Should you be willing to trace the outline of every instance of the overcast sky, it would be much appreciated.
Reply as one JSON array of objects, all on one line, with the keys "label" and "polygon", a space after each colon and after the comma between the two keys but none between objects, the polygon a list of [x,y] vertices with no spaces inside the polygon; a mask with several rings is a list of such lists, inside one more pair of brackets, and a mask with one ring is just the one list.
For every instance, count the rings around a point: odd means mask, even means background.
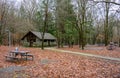
[{"label": "overcast sky", "polygon": [[[113,5],[110,9],[111,12],[114,12],[114,10],[118,10],[120,6],[117,5]],[[20,2],[23,0],[7,0],[10,1],[14,1],[15,2],[15,6],[20,6]],[[115,1],[115,2],[120,4],[120,0],[112,0],[110,1]],[[93,0],[96,1],[102,1],[100,0]]]}]

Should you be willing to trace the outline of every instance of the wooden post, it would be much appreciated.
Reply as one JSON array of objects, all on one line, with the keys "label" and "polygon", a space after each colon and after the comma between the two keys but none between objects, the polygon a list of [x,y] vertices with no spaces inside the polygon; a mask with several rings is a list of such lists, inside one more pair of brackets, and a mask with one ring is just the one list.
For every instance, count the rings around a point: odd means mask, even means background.
[{"label": "wooden post", "polygon": [[30,47],[34,46],[33,45],[33,41],[31,39],[30,41]]},{"label": "wooden post", "polygon": [[49,39],[48,42],[48,46],[51,46],[50,43]]}]

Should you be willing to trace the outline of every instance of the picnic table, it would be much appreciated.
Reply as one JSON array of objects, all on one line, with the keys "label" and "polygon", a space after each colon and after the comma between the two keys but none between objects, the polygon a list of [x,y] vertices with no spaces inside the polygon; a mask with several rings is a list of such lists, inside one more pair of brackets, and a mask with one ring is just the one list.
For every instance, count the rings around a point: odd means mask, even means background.
[{"label": "picnic table", "polygon": [[8,60],[13,60],[11,61],[16,60],[22,60],[23,59],[28,60],[30,57],[33,61],[33,55],[28,53],[30,53],[30,51],[21,51],[11,50],[8,55],[5,55],[7,61]]}]

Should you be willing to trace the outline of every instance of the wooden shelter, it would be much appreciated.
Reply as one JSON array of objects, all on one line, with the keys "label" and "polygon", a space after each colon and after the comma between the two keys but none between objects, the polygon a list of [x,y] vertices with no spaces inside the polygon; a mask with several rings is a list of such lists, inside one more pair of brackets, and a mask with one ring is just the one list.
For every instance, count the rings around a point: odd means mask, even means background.
[{"label": "wooden shelter", "polygon": [[[21,40],[29,42],[29,46],[33,46],[34,41],[35,42],[39,42],[42,41],[42,32],[29,31],[25,36],[23,36]],[[49,47],[50,46],[50,42],[56,42],[56,36],[55,38],[52,34],[48,33],[45,33],[44,38],[44,42],[48,42]]]}]

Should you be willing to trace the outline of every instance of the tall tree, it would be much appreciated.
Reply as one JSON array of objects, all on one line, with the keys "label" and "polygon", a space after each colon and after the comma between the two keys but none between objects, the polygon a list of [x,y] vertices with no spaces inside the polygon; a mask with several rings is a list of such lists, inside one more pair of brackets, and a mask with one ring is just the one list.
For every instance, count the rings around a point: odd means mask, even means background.
[{"label": "tall tree", "polygon": [[64,11],[65,7],[65,1],[63,0],[56,0],[55,4],[56,2],[55,6],[56,4],[56,19],[57,33],[57,41],[58,47],[63,47],[63,38],[65,31],[64,27],[64,23],[65,19],[64,20],[65,14],[65,9]]},{"label": "tall tree", "polygon": [[[106,8],[105,13],[106,11],[105,18],[105,24],[104,28],[105,36],[105,46],[109,45],[108,44],[108,39],[109,41],[108,37],[109,39],[108,35],[109,37],[108,32],[108,23],[109,25],[108,21],[109,11],[110,7],[110,3],[107,3],[106,1],[105,6],[105,10]],[[109,0],[105,0],[107,1]]]},{"label": "tall tree", "polygon": [[44,0],[43,3],[45,7],[44,12],[44,23],[42,35],[42,44],[41,49],[44,49],[44,37],[46,30],[46,28],[48,24],[48,9],[49,5],[48,7],[49,0]]},{"label": "tall tree", "polygon": [[57,31],[57,36],[58,42],[57,40],[58,46],[59,47],[63,47],[64,44],[69,44],[70,46],[70,44],[73,40],[74,27],[76,23],[76,19],[75,14],[73,9],[73,5],[70,3],[73,1],[69,0],[56,0],[55,4],[56,6],[55,14],[56,20],[55,19],[56,23]]},{"label": "tall tree", "polygon": [[77,39],[78,38],[74,38],[78,36],[75,34],[76,32],[75,26],[76,24],[76,17],[75,12],[73,7],[72,0],[66,0],[66,6],[65,11],[66,15],[64,19],[66,20],[64,21],[65,23],[64,27],[65,25],[65,38],[64,36],[65,40],[64,39],[65,42],[63,43],[66,43],[66,41],[70,48],[71,47],[73,46],[73,42],[74,44],[76,40],[76,44],[78,42]]},{"label": "tall tree", "polygon": [[0,44],[2,44],[4,36],[5,28],[7,15],[8,13],[9,6],[7,2],[7,0],[0,0]]},{"label": "tall tree", "polygon": [[87,7],[86,9],[88,0],[77,0],[77,4],[78,8],[76,9],[78,9],[77,14],[77,25],[76,26],[78,30],[79,38],[79,48],[80,46],[83,50],[86,42],[85,33],[85,23],[87,22],[86,19],[86,13]]}]

